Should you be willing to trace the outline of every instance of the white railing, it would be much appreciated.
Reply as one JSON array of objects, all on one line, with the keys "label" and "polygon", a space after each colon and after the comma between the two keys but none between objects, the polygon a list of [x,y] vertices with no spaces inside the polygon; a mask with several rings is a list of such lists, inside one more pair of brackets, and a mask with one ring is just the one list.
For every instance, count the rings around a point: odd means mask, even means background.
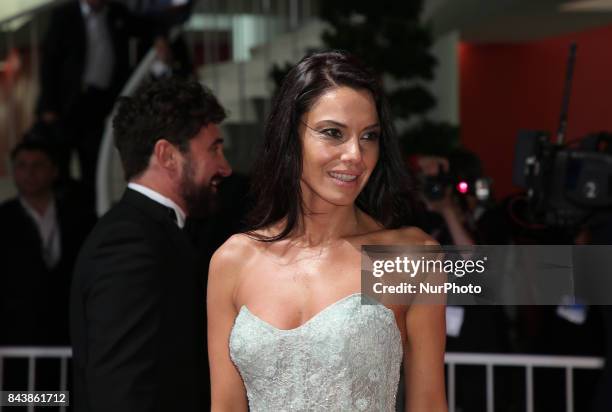
[{"label": "white railing", "polygon": [[[455,412],[456,372],[454,368],[458,365],[469,365],[484,366],[486,370],[486,398],[487,412],[494,412],[494,380],[493,369],[497,366],[525,367],[526,412],[533,412],[534,408],[533,373],[534,368],[556,368],[565,370],[566,408],[567,412],[574,412],[573,388],[574,384],[573,373],[574,369],[601,369],[604,364],[603,358],[587,357],[499,354],[483,353],[448,353],[444,356],[447,367],[449,412]],[[37,358],[52,358],[60,360],[59,389],[63,391],[67,390],[68,362],[72,355],[71,348],[19,347],[0,347],[0,391],[3,387],[3,367],[5,358],[21,358],[28,359],[28,382],[27,391],[35,390],[36,362]],[[0,404],[0,412],[3,410]]]},{"label": "white railing", "polygon": [[565,370],[566,412],[574,412],[573,385],[573,369],[599,369],[603,367],[604,363],[603,359],[594,357],[551,356],[539,355],[472,353],[446,353],[445,362],[448,368],[447,372],[448,380],[448,394],[449,412],[455,412],[455,386],[456,382],[455,365],[477,365],[486,367],[486,402],[487,412],[494,412],[494,384],[493,367],[498,366],[512,366],[525,368],[526,412],[534,412],[533,368],[556,368]]},{"label": "white railing", "polygon": [[[68,375],[68,362],[72,356],[72,352],[70,348],[60,347],[0,347],[0,390],[3,390],[4,362],[4,358],[19,359],[28,359],[28,379],[27,390],[32,391],[36,390],[35,386],[36,368],[36,362],[38,358],[51,359],[60,359],[60,369],[58,374],[59,386],[56,390],[63,391],[67,391]],[[34,406],[28,406],[28,412],[34,411]],[[59,411],[63,412],[66,410],[66,406],[61,406]],[[3,410],[2,404],[0,404],[0,412]]]}]

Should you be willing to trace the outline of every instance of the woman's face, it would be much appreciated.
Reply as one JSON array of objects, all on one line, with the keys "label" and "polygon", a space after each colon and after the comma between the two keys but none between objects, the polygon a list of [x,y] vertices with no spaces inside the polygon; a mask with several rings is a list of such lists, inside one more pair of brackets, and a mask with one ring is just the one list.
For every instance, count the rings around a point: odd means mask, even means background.
[{"label": "woman's face", "polygon": [[302,144],[303,164],[301,183],[304,201],[312,206],[313,201],[321,200],[327,203],[340,206],[351,205],[365,186],[378,161],[380,126],[375,103],[369,91],[342,86],[331,89],[319,97],[310,110],[302,116],[299,132]]}]

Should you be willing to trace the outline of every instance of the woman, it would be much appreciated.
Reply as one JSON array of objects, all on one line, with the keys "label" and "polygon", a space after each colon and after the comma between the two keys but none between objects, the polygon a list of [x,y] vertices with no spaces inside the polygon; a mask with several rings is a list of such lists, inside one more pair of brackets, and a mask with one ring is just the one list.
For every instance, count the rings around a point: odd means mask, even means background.
[{"label": "woman", "polygon": [[399,228],[408,218],[404,197],[406,182],[381,89],[375,77],[351,56],[342,52],[323,52],[306,57],[289,72],[277,96],[266,127],[264,147],[254,174],[256,204],[252,231],[231,237],[213,256],[210,267],[208,293],[208,331],[213,411],[247,411],[247,402],[251,411],[279,411],[283,410],[332,411],[357,410],[394,411],[400,364],[403,358],[406,381],[406,407],[411,411],[446,411],[443,373],[444,307],[429,305],[406,307],[361,304],[360,286],[361,244],[436,244],[417,228]]}]

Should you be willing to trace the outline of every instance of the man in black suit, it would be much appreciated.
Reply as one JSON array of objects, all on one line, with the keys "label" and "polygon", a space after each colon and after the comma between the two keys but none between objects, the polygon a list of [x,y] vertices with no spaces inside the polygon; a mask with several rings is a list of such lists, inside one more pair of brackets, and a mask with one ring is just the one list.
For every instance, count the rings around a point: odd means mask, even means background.
[{"label": "man in black suit", "polygon": [[95,216],[87,214],[54,193],[53,185],[57,175],[53,148],[30,132],[13,150],[11,154],[13,176],[19,195],[0,205],[0,260],[2,267],[0,282],[0,345],[69,345],[68,323],[68,307],[71,275],[78,250],[95,221]]},{"label": "man in black suit", "polygon": [[74,149],[78,155],[82,180],[87,189],[89,204],[93,207],[95,174],[99,146],[104,128],[104,122],[130,73],[129,45],[132,38],[147,38],[165,31],[163,26],[133,15],[121,3],[105,0],[73,0],[56,8],[53,13],[44,40],[40,72],[40,82],[41,88],[37,110],[42,121],[59,129],[56,135],[61,137],[60,168],[60,177],[63,182],[69,178],[69,162],[71,153]]},{"label": "man in black suit", "polygon": [[209,410],[209,383],[206,352],[205,295],[206,274],[196,269],[196,253],[182,229],[186,216],[202,215],[210,207],[221,179],[232,172],[224,156],[218,125],[225,117],[225,112],[212,94],[198,83],[169,79],[148,83],[131,98],[123,98],[113,124],[116,143],[129,184],[123,198],[101,219],[84,245],[76,265],[71,296],[71,324],[75,385],[74,400],[77,411],[179,411],[184,412]]}]

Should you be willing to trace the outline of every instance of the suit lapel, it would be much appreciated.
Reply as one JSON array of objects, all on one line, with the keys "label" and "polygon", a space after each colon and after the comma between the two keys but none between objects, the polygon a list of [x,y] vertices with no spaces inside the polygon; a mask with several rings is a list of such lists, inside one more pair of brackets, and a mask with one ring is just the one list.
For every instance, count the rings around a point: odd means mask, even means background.
[{"label": "suit lapel", "polygon": [[82,64],[85,65],[87,35],[85,23],[85,19],[82,13],[80,6],[79,1],[75,1],[72,6],[71,11],[72,15],[70,19],[71,25],[75,33],[75,37],[71,40],[73,41],[79,56],[82,56]]},{"label": "suit lapel", "polygon": [[123,13],[119,13],[118,9],[114,7],[113,3],[109,3],[107,6],[106,22],[108,31],[114,51],[116,56],[118,52],[122,46],[120,42],[128,40],[121,35],[126,29],[126,24],[128,24]]},{"label": "suit lapel", "polygon": [[15,204],[15,207],[20,220],[24,222],[23,228],[22,228],[24,236],[26,236],[31,242],[36,243],[38,248],[42,250],[42,240],[38,229],[36,223],[28,213],[23,207],[18,199]]}]

